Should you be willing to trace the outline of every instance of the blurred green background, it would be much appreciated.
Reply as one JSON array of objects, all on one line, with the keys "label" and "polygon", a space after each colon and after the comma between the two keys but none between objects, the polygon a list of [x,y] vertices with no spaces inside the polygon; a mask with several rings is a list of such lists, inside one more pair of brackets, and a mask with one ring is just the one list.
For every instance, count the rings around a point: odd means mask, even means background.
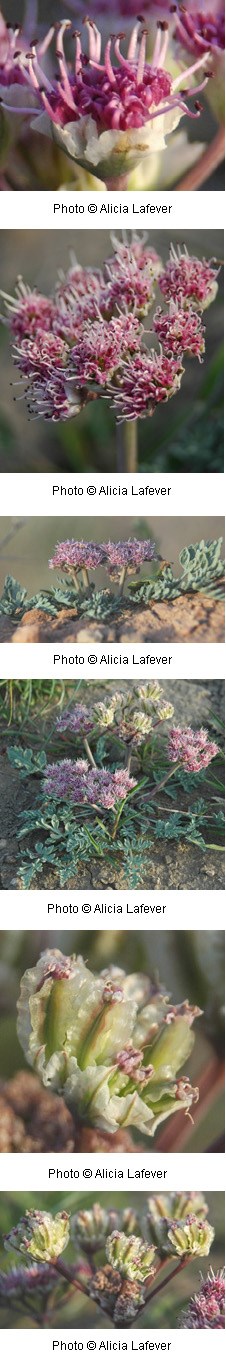
[{"label": "blurred green background", "polygon": [[[224,934],[219,931],[188,932],[142,931],[129,933],[113,929],[109,931],[87,931],[37,932],[7,931],[0,933],[0,995],[1,1007],[0,1030],[0,1055],[2,1059],[2,1074],[7,1079],[11,1078],[16,1070],[27,1066],[16,1034],[16,1004],[21,976],[26,968],[36,963],[43,949],[56,946],[66,954],[82,954],[92,971],[97,973],[109,964],[116,963],[128,973],[140,972],[149,973],[151,979],[166,987],[171,1002],[178,1003],[187,998],[203,1010],[203,1016],[196,1021],[194,1030],[195,1042],[191,1056],[185,1069],[194,1085],[206,1079],[206,1093],[200,1110],[193,1109],[193,1126],[189,1119],[185,1119],[183,1148],[192,1152],[206,1151],[210,1147],[215,1146],[224,1129],[224,1097],[222,1077],[222,1059],[224,1052]],[[161,1150],[164,1129],[160,1128],[156,1135],[153,1148]],[[148,1139],[139,1133],[139,1149],[148,1147]],[[219,1072],[219,1087],[213,1086],[213,1078],[216,1086]]]},{"label": "blurred green background", "polygon": [[[211,1256],[200,1259],[200,1255],[187,1266],[160,1296],[155,1298],[146,1309],[142,1309],[137,1326],[140,1332],[145,1327],[175,1328],[188,1300],[200,1287],[200,1265],[203,1276],[207,1275],[210,1263],[215,1273],[224,1261],[224,1194],[209,1192],[204,1195],[209,1208],[208,1219],[215,1229],[215,1239],[211,1248]],[[37,1192],[1,1192],[0,1229],[1,1235],[16,1224],[27,1208],[31,1207],[50,1211],[54,1214],[62,1208],[72,1215],[81,1208],[89,1209],[94,1202],[100,1202],[104,1208],[115,1207],[119,1210],[126,1206],[133,1206],[140,1214],[145,1212],[147,1199],[141,1191],[132,1193],[100,1192],[73,1194],[59,1189],[57,1193]],[[69,1305],[54,1316],[50,1323],[53,1327],[78,1328],[106,1327],[110,1326],[109,1318],[103,1314],[94,1302],[76,1292],[70,1296]],[[0,1327],[10,1327],[29,1328],[33,1323],[22,1315],[15,1316],[8,1307],[6,1312],[2,1310],[0,1316]],[[18,1263],[18,1259],[1,1249],[0,1262],[0,1270],[6,1270]],[[75,1261],[75,1247],[70,1242],[64,1254],[65,1263]]]},{"label": "blurred green background", "polygon": [[[160,405],[153,417],[138,422],[139,471],[195,471],[219,471],[223,469],[223,274],[222,270],[219,277],[219,291],[214,303],[204,317],[206,329],[206,352],[203,367],[196,360],[186,357],[181,389],[167,405]],[[39,419],[30,422],[25,400],[18,403],[12,402],[21,391],[12,389],[12,384],[18,381],[19,370],[13,366],[10,336],[2,325],[0,332],[2,395],[0,410],[0,468],[5,471],[113,472],[116,468],[116,431],[113,413],[107,402],[100,400],[90,403],[75,419],[56,424]],[[64,220],[64,231],[2,231],[1,236],[0,287],[14,295],[17,276],[21,274],[28,284],[47,294],[51,293],[60,267],[67,271],[72,250],[82,265],[100,266],[113,252],[110,232],[68,229]],[[172,236],[175,245],[185,243],[191,254],[223,262],[223,233],[219,230],[194,230],[172,232],[153,229],[146,237],[163,259],[167,260]],[[160,292],[156,288],[156,305],[160,300]],[[150,327],[150,315],[145,322],[145,327]]]}]

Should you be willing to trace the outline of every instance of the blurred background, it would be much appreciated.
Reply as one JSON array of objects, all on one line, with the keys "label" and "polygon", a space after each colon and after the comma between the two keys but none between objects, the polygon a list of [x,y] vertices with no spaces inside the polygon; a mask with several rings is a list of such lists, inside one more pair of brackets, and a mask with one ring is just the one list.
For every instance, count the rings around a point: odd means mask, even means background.
[{"label": "blurred background", "polygon": [[[215,1236],[209,1257],[200,1259],[200,1255],[184,1268],[162,1293],[153,1300],[146,1309],[142,1309],[137,1326],[140,1332],[143,1327],[177,1328],[179,1319],[189,1299],[200,1287],[200,1264],[203,1277],[207,1276],[210,1263],[215,1273],[224,1262],[224,1193],[209,1192],[205,1193],[205,1200],[208,1205],[208,1219],[215,1229]],[[60,1210],[66,1210],[70,1216],[81,1209],[90,1209],[94,1202],[100,1202],[104,1209],[115,1207],[119,1210],[129,1205],[136,1209],[140,1216],[146,1212],[147,1198],[141,1191],[132,1193],[100,1192],[72,1194],[67,1191],[58,1191],[57,1193],[35,1192],[1,1192],[0,1229],[1,1235],[16,1225],[26,1209],[33,1208],[50,1211],[53,1215]],[[70,1290],[69,1304],[52,1313],[48,1325],[55,1327],[76,1328],[110,1327],[109,1319],[92,1300]],[[0,1310],[0,1326],[10,1328],[17,1326],[21,1329],[32,1327],[34,1323],[23,1312],[14,1314],[9,1304]],[[19,1263],[16,1252],[5,1252],[1,1244],[0,1270],[8,1270]],[[75,1259],[75,1246],[70,1242],[65,1251],[65,1263],[71,1264]]]},{"label": "blurred background", "polygon": [[[181,389],[167,405],[160,405],[153,417],[138,422],[138,454],[140,471],[221,471],[223,467],[223,274],[221,270],[219,278],[219,291],[214,303],[204,316],[206,331],[206,352],[202,367],[196,359],[186,358]],[[1,388],[0,415],[0,468],[4,471],[114,471],[116,467],[116,438],[113,412],[105,400],[93,401],[74,419],[55,424],[37,418],[30,423],[25,400],[13,402],[23,390],[11,388],[20,374],[12,362],[10,333],[2,324],[0,328]],[[68,269],[72,250],[82,265],[100,266],[112,253],[111,235],[105,231],[68,230],[66,226],[64,231],[2,231],[1,238],[0,288],[14,295],[17,276],[21,274],[28,285],[48,294],[53,291],[59,268]],[[191,254],[223,262],[223,233],[217,229],[213,232],[198,229],[174,233],[174,243],[185,244]],[[165,262],[168,257],[172,232],[153,230],[147,233],[147,238]],[[160,302],[160,294],[156,288],[156,304]],[[150,327],[150,315],[144,325]]]},{"label": "blurred background", "polygon": [[[192,543],[198,543],[201,539],[209,540],[224,536],[224,519],[219,517],[143,517],[139,518],[86,516],[82,517],[66,516],[56,517],[32,517],[18,520],[10,517],[0,518],[0,593],[3,587],[6,574],[13,576],[32,594],[43,588],[48,588],[58,582],[63,573],[58,569],[50,570],[48,564],[57,542],[69,539],[87,540],[95,543],[124,540],[135,537],[153,539],[156,547],[156,553],[172,564],[174,576],[180,573],[179,555],[183,547]],[[112,583],[104,567],[100,566],[89,575],[98,588]],[[142,569],[142,577],[150,578],[150,566],[147,562]]]},{"label": "blurred background", "polygon": [[[129,973],[139,972],[149,974],[151,980],[165,986],[170,1002],[179,1003],[187,998],[202,1009],[203,1015],[195,1022],[193,1051],[184,1069],[193,1084],[200,1087],[200,1101],[192,1110],[192,1121],[182,1113],[176,1114],[176,1130],[174,1139],[174,1119],[160,1127],[150,1145],[150,1149],[163,1151],[169,1132],[169,1149],[193,1152],[222,1149],[224,1124],[224,934],[218,931],[190,932],[140,931],[129,934],[115,929],[111,931],[57,932],[1,932],[0,937],[0,993],[1,1009],[0,1032],[0,1055],[2,1059],[2,1079],[11,1080],[17,1070],[28,1068],[18,1041],[16,1027],[16,1007],[21,976],[27,968],[32,966],[46,947],[59,948],[65,955],[82,954],[90,969],[97,974],[109,964],[115,963]],[[132,1138],[139,1150],[149,1149],[148,1139],[133,1129]],[[123,1139],[119,1149],[123,1150]]]}]

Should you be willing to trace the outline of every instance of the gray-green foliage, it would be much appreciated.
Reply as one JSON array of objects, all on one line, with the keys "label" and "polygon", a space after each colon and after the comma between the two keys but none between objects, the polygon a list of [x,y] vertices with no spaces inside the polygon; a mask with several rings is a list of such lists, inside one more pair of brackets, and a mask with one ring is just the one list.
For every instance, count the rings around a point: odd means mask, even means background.
[{"label": "gray-green foliage", "polygon": [[133,594],[135,600],[143,598],[148,602],[152,598],[156,600],[175,599],[182,594],[200,592],[210,597],[219,598],[224,598],[224,574],[225,564],[221,557],[222,538],[206,542],[202,539],[199,543],[191,544],[181,551],[179,559],[182,570],[182,574],[178,577],[174,577],[171,566],[165,566],[154,583],[150,581],[143,582]]},{"label": "gray-green foliage", "polygon": [[172,600],[184,594],[198,592],[216,599],[224,599],[224,572],[225,564],[221,556],[222,537],[209,541],[202,540],[182,549],[179,559],[182,570],[181,576],[175,577],[171,567],[164,565],[155,578],[130,582],[123,598],[108,590],[98,590],[91,584],[89,590],[85,589],[78,594],[69,577],[65,576],[56,587],[41,591],[29,598],[25,589],[20,586],[19,582],[9,575],[6,578],[2,597],[0,601],[0,612],[13,617],[18,622],[26,611],[36,609],[53,617],[57,616],[59,609],[76,607],[77,613],[88,617],[102,620],[122,612],[126,603],[129,607],[134,603],[147,603],[152,599],[156,601]]}]

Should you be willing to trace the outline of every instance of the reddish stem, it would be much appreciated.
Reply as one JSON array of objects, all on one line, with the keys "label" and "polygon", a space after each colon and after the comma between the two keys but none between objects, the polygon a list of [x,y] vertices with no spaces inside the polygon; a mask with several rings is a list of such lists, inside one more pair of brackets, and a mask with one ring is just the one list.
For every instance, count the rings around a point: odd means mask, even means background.
[{"label": "reddish stem", "polygon": [[189,191],[198,189],[218,167],[224,159],[225,141],[224,128],[221,126],[210,145],[201,156],[196,164],[178,184],[176,188],[179,191]]}]

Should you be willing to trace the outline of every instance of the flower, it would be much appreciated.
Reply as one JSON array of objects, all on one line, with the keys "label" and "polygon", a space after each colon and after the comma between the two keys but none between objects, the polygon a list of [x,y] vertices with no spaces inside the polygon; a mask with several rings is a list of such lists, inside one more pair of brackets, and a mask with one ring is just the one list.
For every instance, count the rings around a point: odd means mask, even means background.
[{"label": "flower", "polygon": [[146,560],[151,561],[155,554],[155,544],[148,539],[141,540],[134,538],[127,541],[122,541],[115,543],[109,541],[105,546],[105,553],[109,575],[117,578],[117,573],[124,569],[128,572],[133,572]]},{"label": "flower", "polygon": [[168,1193],[159,1193],[154,1196],[148,1197],[148,1210],[143,1224],[145,1236],[152,1240],[157,1247],[161,1256],[165,1257],[165,1247],[166,1233],[173,1222],[186,1222],[188,1217],[196,1217],[199,1221],[203,1221],[206,1217],[208,1213],[208,1208],[203,1194],[196,1192],[172,1192]]},{"label": "flower", "polygon": [[[206,67],[206,51],[198,56],[197,60],[173,78],[167,66],[168,26],[165,20],[157,26],[156,39],[151,63],[146,58],[146,30],[138,23],[132,28],[127,57],[122,54],[120,43],[121,35],[107,41],[103,58],[101,62],[101,35],[94,22],[88,19],[84,20],[88,35],[88,55],[82,51],[80,34],[75,34],[75,59],[73,69],[67,65],[64,49],[64,35],[72,26],[68,19],[56,27],[56,54],[58,62],[57,78],[47,78],[40,65],[40,51],[34,43],[29,53],[21,58],[21,65],[25,80],[37,99],[37,112],[42,108],[45,113],[44,122],[36,120],[36,126],[49,134],[52,130],[54,137],[70,158],[105,181],[117,181],[152,152],[164,147],[166,138],[178,124],[183,114],[190,114],[193,118],[199,115],[200,105],[191,110],[187,101],[191,95],[196,96],[209,80],[206,71],[199,85],[193,86],[193,75]],[[50,28],[45,40],[45,50],[50,45],[53,32]]]},{"label": "flower", "polygon": [[58,568],[70,571],[73,567],[77,572],[84,568],[93,569],[104,563],[105,558],[103,549],[101,545],[97,545],[91,542],[78,541],[71,539],[61,543],[57,543],[52,557],[49,562],[50,569]]},{"label": "flower", "polygon": [[192,304],[197,309],[204,310],[212,303],[216,296],[218,288],[217,279],[219,268],[214,261],[201,260],[189,255],[186,248],[176,250],[172,244],[170,251],[169,259],[159,279],[159,287],[166,301],[180,302],[180,306]]},{"label": "flower", "polygon": [[143,1242],[139,1237],[132,1235],[128,1237],[123,1233],[116,1230],[107,1238],[106,1245],[106,1254],[113,1269],[119,1272],[121,1276],[132,1282],[135,1280],[142,1283],[148,1276],[151,1270],[154,1277],[155,1269],[152,1269],[155,1251],[155,1247]]},{"label": "flower", "polygon": [[112,407],[116,409],[118,421],[131,421],[137,418],[152,416],[158,404],[167,402],[177,391],[180,387],[183,374],[183,369],[180,358],[166,357],[163,352],[159,354],[153,350],[136,352],[136,356],[119,368],[117,379],[109,385],[108,396],[112,401]]},{"label": "flower", "polygon": [[79,1210],[71,1220],[71,1239],[83,1249],[86,1251],[96,1251],[104,1247],[107,1235],[114,1228],[118,1213],[105,1210],[97,1201],[90,1210]]},{"label": "flower", "polygon": [[225,9],[223,0],[208,0],[204,3],[200,0],[185,0],[185,4],[179,3],[175,7],[175,20],[176,24],[175,37],[181,40],[184,47],[195,56],[199,53],[209,52],[214,55],[225,48]]},{"label": "flower", "polygon": [[122,305],[142,317],[147,313],[154,298],[154,288],[162,269],[161,260],[155,250],[149,246],[146,235],[142,234],[138,237],[135,232],[127,243],[124,236],[121,242],[112,234],[112,241],[114,248],[114,256],[107,259],[105,266],[105,273],[107,280],[101,295],[101,307],[103,312],[111,312],[114,308]]},{"label": "flower", "polygon": [[210,741],[207,730],[203,728],[196,732],[189,728],[183,729],[179,727],[173,727],[169,735],[169,747],[168,752],[170,761],[177,763],[180,762],[186,772],[197,772],[203,769],[207,768],[212,759],[217,755],[219,749],[216,743]]},{"label": "flower", "polygon": [[[199,314],[214,300],[218,288],[216,263],[190,257],[186,249],[172,248],[165,268],[144,234],[123,235],[122,239],[112,238],[114,253],[107,260],[101,270],[81,267],[73,256],[68,272],[60,272],[51,299],[28,287],[19,277],[14,297],[1,290],[7,315],[1,319],[10,326],[13,338],[13,359],[26,381],[25,397],[31,415],[53,421],[64,421],[75,416],[90,402],[101,396],[110,401],[119,421],[152,416],[159,403],[164,403],[174,395],[180,387],[183,374],[182,358],[184,352],[197,356],[201,361],[204,353],[204,331]],[[156,282],[169,306],[168,313],[158,308],[152,320],[150,331],[155,332],[161,350],[148,349],[144,337],[143,318],[154,303]]]},{"label": "flower", "polygon": [[225,1278],[224,1269],[215,1273],[211,1267],[206,1279],[201,1276],[199,1292],[191,1297],[189,1304],[180,1321],[180,1326],[185,1329],[219,1329],[225,1327]]},{"label": "flower", "polygon": [[197,1099],[199,1092],[188,1083],[187,1096],[180,1096],[178,1072],[190,1054],[193,1044],[192,1023],[200,1011],[186,1003],[171,1008],[167,995],[155,987],[144,974],[127,975],[116,966],[109,966],[98,976],[93,974],[80,956],[65,957],[60,951],[46,950],[32,969],[23,976],[18,1007],[18,1037],[28,1062],[37,1072],[45,1086],[61,1093],[73,1114],[87,1124],[112,1133],[130,1123],[148,1136],[153,1136],[159,1123],[178,1110],[188,1110]]},{"label": "flower", "polygon": [[122,739],[127,740],[136,737],[137,743],[145,735],[151,732],[158,722],[166,720],[172,716],[174,712],[173,705],[161,698],[162,690],[158,683],[148,682],[140,686],[135,684],[131,689],[124,692],[118,691],[114,694],[94,703],[90,708],[80,704],[68,708],[56,719],[56,729],[60,732],[68,731],[75,734],[86,734],[94,728],[101,730],[114,729],[116,735]]},{"label": "flower", "polygon": [[[50,1291],[54,1285],[57,1279],[57,1271],[53,1268],[50,1269],[48,1263],[40,1265],[35,1263],[30,1266],[16,1265],[6,1272],[0,1272],[0,1301],[6,1299],[12,1302],[13,1298],[23,1300],[23,1294],[28,1295],[44,1290]],[[8,1237],[7,1239],[7,1246],[12,1244]]]},{"label": "flower", "polygon": [[69,1218],[66,1212],[58,1212],[54,1218],[49,1212],[34,1210],[27,1210],[26,1215],[20,1219],[19,1223],[6,1236],[4,1241],[6,1249],[11,1247],[37,1261],[42,1261],[47,1264],[55,1261],[62,1253],[69,1240]]},{"label": "flower", "polygon": [[119,769],[113,773],[105,769],[89,769],[87,761],[80,761],[63,760],[55,764],[46,766],[44,785],[44,790],[48,795],[82,804],[87,803],[109,809],[114,809],[118,801],[124,800],[129,792],[135,786],[136,781],[130,777],[127,770]]},{"label": "flower", "polygon": [[76,345],[72,347],[70,358],[71,376],[67,377],[80,388],[88,385],[105,386],[117,370],[120,361],[137,352],[140,344],[140,328],[138,320],[134,319],[134,315],[128,313],[106,321],[101,318],[84,325],[82,334],[78,338]]},{"label": "flower", "polygon": [[201,320],[200,315],[191,308],[185,309],[172,300],[170,302],[169,313],[165,315],[161,307],[158,308],[153,319],[153,324],[160,343],[164,349],[164,352],[170,354],[174,357],[180,357],[185,353],[192,355],[197,356],[201,363],[205,350],[205,332]]},{"label": "flower", "polygon": [[36,289],[32,289],[24,283],[23,279],[19,276],[15,290],[15,298],[3,291],[0,292],[4,300],[7,312],[9,316],[7,321],[10,325],[14,338],[17,343],[24,342],[26,337],[29,341],[36,338],[37,334],[48,332],[53,328],[56,312],[55,304],[51,299],[39,293]]},{"label": "flower", "polygon": [[[0,86],[11,86],[24,83],[23,74],[20,63],[20,57],[26,53],[33,25],[37,24],[37,7],[36,0],[28,0],[22,30],[18,25],[14,28],[10,23],[6,23],[2,11],[0,11]],[[39,44],[38,49],[40,55],[44,52],[45,48]]]},{"label": "flower", "polygon": [[185,1220],[177,1221],[172,1221],[167,1231],[165,1247],[166,1252],[172,1251],[173,1245],[173,1253],[182,1258],[188,1255],[194,1256],[198,1255],[204,1257],[208,1255],[214,1236],[214,1229],[206,1219],[198,1219],[196,1215],[191,1213]]},{"label": "flower", "polygon": [[76,734],[85,732],[86,734],[92,729],[93,725],[92,710],[87,708],[85,705],[77,704],[73,709],[67,708],[56,720],[56,730],[61,733],[69,730],[71,732]]}]

